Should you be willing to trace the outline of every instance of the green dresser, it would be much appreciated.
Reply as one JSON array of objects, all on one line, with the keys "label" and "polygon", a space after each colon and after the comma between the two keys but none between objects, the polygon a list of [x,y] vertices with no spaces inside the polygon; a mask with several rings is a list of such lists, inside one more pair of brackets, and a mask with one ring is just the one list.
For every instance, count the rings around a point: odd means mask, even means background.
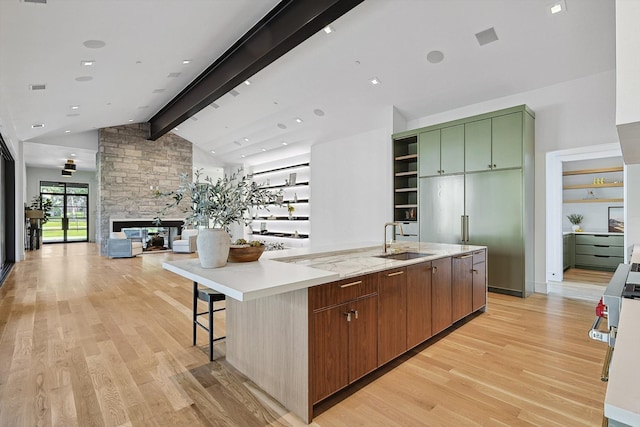
[{"label": "green dresser", "polygon": [[575,234],[575,266],[578,268],[605,270],[614,271],[620,263],[624,263],[624,235],[600,234]]}]

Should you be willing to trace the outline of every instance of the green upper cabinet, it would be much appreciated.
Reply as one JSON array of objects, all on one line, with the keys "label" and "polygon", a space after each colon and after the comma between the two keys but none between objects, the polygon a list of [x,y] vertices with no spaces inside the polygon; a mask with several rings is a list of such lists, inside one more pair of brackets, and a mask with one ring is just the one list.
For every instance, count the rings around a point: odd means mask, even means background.
[{"label": "green upper cabinet", "polygon": [[523,135],[523,112],[517,112],[492,118],[492,169],[501,169],[521,167],[522,163]]},{"label": "green upper cabinet", "polygon": [[491,118],[465,123],[465,159],[466,165],[465,170],[469,172],[490,170],[492,163],[491,147],[492,143],[491,139]]},{"label": "green upper cabinet", "polygon": [[465,125],[465,150],[466,172],[471,172],[522,167],[523,128],[522,117],[522,111],[508,114],[467,123]]},{"label": "green upper cabinet", "polygon": [[419,134],[419,172],[420,177],[427,176],[433,176],[458,173],[464,172],[464,125],[455,126],[424,132]]}]

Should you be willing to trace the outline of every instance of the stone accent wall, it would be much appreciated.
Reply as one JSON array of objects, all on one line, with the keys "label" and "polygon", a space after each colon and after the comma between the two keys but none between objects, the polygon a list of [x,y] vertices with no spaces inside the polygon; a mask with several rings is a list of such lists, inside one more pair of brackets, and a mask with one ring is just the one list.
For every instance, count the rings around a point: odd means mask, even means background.
[{"label": "stone accent wall", "polygon": [[[149,133],[149,125],[145,123],[99,129],[99,149],[97,157],[98,197],[98,223],[102,255],[106,255],[106,246],[110,231],[110,218],[127,219],[154,218],[159,210],[163,208],[167,199],[154,197],[153,190],[157,188],[163,192],[177,189],[179,184],[179,175],[183,173],[192,174],[192,144],[179,136],[169,133],[154,141],[147,140]],[[177,210],[166,215],[172,218],[183,218],[184,214]]]}]

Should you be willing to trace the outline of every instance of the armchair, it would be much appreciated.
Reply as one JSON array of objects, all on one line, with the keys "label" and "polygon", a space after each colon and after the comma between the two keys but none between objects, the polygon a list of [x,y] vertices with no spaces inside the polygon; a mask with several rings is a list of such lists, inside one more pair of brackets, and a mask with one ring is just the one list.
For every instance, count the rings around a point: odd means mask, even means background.
[{"label": "armchair", "polygon": [[196,242],[198,233],[198,229],[187,229],[183,230],[181,236],[172,242],[172,246],[173,252],[184,253],[191,253],[196,252],[197,248]]},{"label": "armchair", "polygon": [[124,232],[112,232],[108,241],[107,248],[107,255],[111,258],[133,257],[142,253],[143,250],[141,242],[135,242],[128,238]]}]

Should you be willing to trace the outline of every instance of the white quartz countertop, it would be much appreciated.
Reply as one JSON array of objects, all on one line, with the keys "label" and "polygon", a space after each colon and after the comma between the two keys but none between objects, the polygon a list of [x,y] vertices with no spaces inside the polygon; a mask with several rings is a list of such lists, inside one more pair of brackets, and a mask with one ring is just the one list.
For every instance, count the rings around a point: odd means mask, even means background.
[{"label": "white quartz countertop", "polygon": [[640,426],[640,371],[637,367],[638,359],[640,352],[640,342],[637,335],[637,325],[640,325],[640,300],[623,298],[622,303],[615,346],[610,366],[609,377],[604,406],[604,415],[610,419],[632,426]]},{"label": "white quartz countertop", "polygon": [[404,242],[392,245],[386,252],[418,252],[430,255],[424,257],[407,260],[395,260],[375,257],[383,254],[382,244],[365,244],[328,248],[307,248],[265,252],[259,261],[244,263],[228,263],[225,267],[210,269],[200,267],[199,260],[194,258],[163,262],[163,268],[213,289],[239,301],[245,301],[280,294],[342,279],[399,267],[449,256],[453,256],[485,248],[481,246],[429,243],[408,243]]}]

